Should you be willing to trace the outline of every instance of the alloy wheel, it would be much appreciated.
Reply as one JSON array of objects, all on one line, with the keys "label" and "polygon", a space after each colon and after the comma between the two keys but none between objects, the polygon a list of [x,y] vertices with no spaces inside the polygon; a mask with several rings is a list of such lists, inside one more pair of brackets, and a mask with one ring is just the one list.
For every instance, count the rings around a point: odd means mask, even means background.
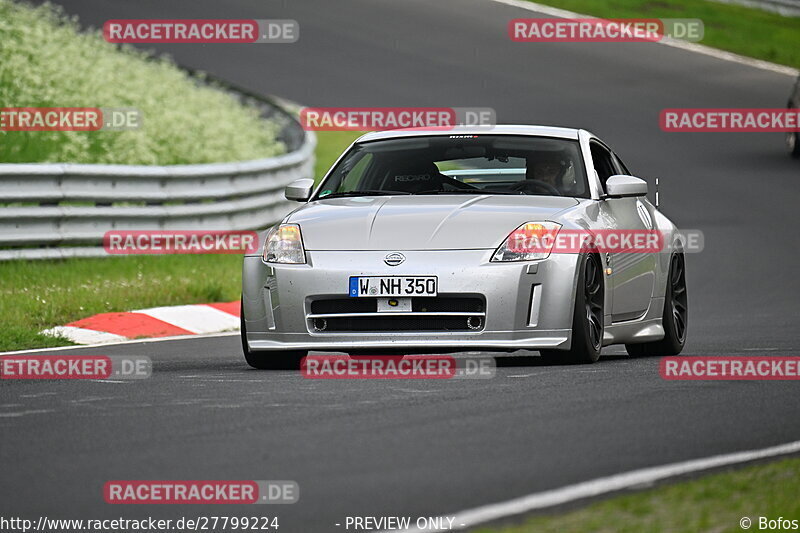
[{"label": "alloy wheel", "polygon": [[586,315],[589,331],[589,339],[595,349],[599,349],[602,341],[604,316],[603,315],[603,309],[604,297],[602,289],[602,276],[596,259],[590,257],[586,262],[584,276],[585,284],[584,288],[585,294],[585,301]]}]

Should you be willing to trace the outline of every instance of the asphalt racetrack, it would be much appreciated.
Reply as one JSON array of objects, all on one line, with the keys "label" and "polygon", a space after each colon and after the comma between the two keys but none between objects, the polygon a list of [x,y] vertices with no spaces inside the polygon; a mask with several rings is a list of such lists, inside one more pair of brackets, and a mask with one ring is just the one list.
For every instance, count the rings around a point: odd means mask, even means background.
[{"label": "asphalt racetrack", "polygon": [[[599,364],[579,367],[542,366],[529,359],[499,358],[497,376],[489,380],[306,380],[297,372],[258,372],[245,365],[237,335],[208,338],[118,345],[63,353],[151,356],[154,376],[144,381],[0,382],[0,515],[61,518],[164,517],[253,514],[248,506],[110,506],[102,500],[103,483],[116,479],[243,479],[296,480],[301,500],[295,505],[259,506],[257,514],[278,514],[282,532],[337,532],[347,516],[435,516],[638,468],[800,440],[800,397],[794,382],[679,382],[660,379],[657,359],[628,359],[621,347],[607,347]],[[431,106],[495,108],[499,122],[585,127],[611,144],[637,176],[661,182],[661,208],[679,227],[704,231],[705,251],[687,256],[691,329],[683,355],[797,355],[799,282],[797,222],[800,165],[784,153],[782,133],[663,133],[657,122],[662,108],[703,107],[783,107],[793,82],[791,76],[656,44],[514,44],[507,35],[507,20],[536,14],[489,0],[413,0],[193,1],[63,0],[62,5],[85,25],[101,26],[106,19],[175,18],[280,18],[298,20],[302,38],[289,45],[147,45],[171,54],[176,60],[246,87],[313,106]]]}]

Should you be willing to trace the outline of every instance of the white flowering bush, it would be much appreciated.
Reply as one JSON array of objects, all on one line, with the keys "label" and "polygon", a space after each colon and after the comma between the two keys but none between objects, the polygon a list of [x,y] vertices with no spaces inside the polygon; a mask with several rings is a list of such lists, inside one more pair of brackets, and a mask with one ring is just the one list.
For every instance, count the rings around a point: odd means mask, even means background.
[{"label": "white flowering bush", "polygon": [[142,124],[139,129],[123,131],[53,132],[28,132],[0,131],[0,163],[52,162],[167,165],[236,161],[274,156],[284,152],[285,148],[276,138],[278,127],[272,122],[261,119],[256,108],[244,105],[228,93],[199,83],[164,57],[155,58],[132,47],[107,43],[99,30],[81,32],[76,20],[68,18],[58,7],[47,4],[35,7],[9,0],[0,0],[0,107],[65,107],[136,108],[141,112]]}]

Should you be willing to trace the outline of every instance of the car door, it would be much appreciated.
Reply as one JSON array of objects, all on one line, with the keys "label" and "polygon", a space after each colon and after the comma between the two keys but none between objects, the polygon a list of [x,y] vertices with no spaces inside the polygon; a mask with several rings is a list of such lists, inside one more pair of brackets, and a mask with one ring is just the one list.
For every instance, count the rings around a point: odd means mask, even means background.
[{"label": "car door", "polygon": [[[612,272],[606,278],[612,290],[612,323],[635,319],[644,315],[650,304],[655,282],[656,254],[644,252],[630,252],[612,253],[604,252],[607,263]],[[653,230],[653,221],[651,215],[640,198],[605,198],[600,204],[601,215],[606,229],[622,231],[627,230]],[[593,140],[590,144],[594,167],[605,193],[606,182],[612,174],[630,174],[625,167],[608,148],[599,142]]]}]

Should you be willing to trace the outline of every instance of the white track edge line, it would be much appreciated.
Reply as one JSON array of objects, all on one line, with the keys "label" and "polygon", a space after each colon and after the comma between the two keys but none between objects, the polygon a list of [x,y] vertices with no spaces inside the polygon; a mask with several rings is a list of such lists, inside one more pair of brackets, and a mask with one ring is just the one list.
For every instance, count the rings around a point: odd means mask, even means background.
[{"label": "white track edge line", "polygon": [[[800,440],[766,448],[719,455],[630,471],[562,487],[557,489],[535,493],[505,501],[460,511],[443,517],[455,517],[451,530],[461,530],[474,527],[484,523],[562,504],[635,487],[686,474],[708,470],[718,467],[750,462],[760,459],[800,452]],[[402,530],[409,533],[427,531],[444,531],[440,529],[413,529]]]},{"label": "white track edge line", "polygon": [[85,345],[70,345],[58,347],[53,347],[3,352],[0,352],[0,356],[28,353],[43,352],[92,348],[141,343],[149,343],[167,341],[191,340],[195,339],[239,335],[239,331],[233,331],[229,332],[223,332],[203,334],[198,334],[151,338],[135,339],[123,341]]},{"label": "white track edge line", "polygon": [[[800,71],[791,67],[740,55],[704,45],[670,38],[666,38],[656,43],[713,57],[717,59],[733,62],[760,69],[791,76],[797,76]],[[585,15],[524,0],[490,0],[495,2],[561,18],[599,18],[595,16]]]}]

